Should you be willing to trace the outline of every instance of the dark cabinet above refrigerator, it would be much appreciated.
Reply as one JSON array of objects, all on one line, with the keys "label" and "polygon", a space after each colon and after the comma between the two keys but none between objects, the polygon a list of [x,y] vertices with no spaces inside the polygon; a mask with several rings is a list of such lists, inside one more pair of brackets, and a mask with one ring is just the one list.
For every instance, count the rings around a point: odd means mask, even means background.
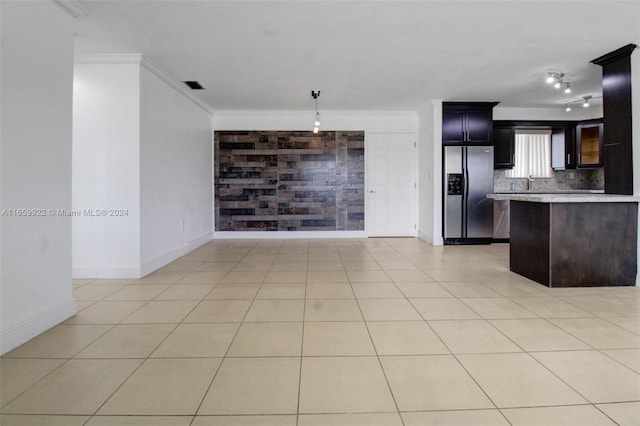
[{"label": "dark cabinet above refrigerator", "polygon": [[492,133],[493,127],[492,120],[493,114],[492,109],[498,102],[443,102],[443,114],[442,137],[443,145],[492,145]]}]

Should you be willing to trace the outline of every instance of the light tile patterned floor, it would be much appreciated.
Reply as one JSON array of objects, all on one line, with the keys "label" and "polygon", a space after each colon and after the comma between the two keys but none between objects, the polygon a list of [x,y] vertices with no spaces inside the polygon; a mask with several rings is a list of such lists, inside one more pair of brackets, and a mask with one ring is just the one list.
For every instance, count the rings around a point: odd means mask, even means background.
[{"label": "light tile patterned floor", "polygon": [[275,425],[279,426],[380,425],[640,425],[640,287],[549,289],[508,271],[508,245],[435,247],[413,239],[215,240],[140,280],[75,280],[74,286],[80,312],[74,317],[0,358],[1,425],[199,425]]}]

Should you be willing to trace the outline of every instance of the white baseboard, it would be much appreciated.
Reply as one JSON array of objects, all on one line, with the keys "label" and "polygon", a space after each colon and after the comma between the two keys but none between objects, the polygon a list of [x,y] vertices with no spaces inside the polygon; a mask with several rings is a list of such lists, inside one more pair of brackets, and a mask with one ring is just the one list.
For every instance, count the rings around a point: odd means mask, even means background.
[{"label": "white baseboard", "polygon": [[368,238],[366,231],[218,231],[214,233],[214,239],[302,239],[325,238]]},{"label": "white baseboard", "polygon": [[135,267],[131,267],[129,268],[73,268],[72,273],[72,277],[75,279],[117,279],[140,278],[140,269]]},{"label": "white baseboard", "polygon": [[189,242],[184,246],[180,248],[164,254],[148,261],[142,263],[140,270],[140,276],[143,277],[175,260],[180,257],[209,242],[213,237],[213,233],[210,232],[196,239]]},{"label": "white baseboard", "polygon": [[433,242],[431,238],[426,233],[422,232],[418,232],[418,238],[428,243],[433,244]]},{"label": "white baseboard", "polygon": [[0,330],[0,355],[4,354],[51,328],[57,325],[76,314],[77,310],[75,301],[70,299],[46,311],[34,316],[6,329]]},{"label": "white baseboard", "polygon": [[188,253],[198,247],[206,243],[212,239],[214,233],[208,233],[188,243],[184,246],[178,249],[174,250],[142,263],[139,268],[135,267],[123,268],[73,268],[72,275],[74,279],[86,279],[90,278],[99,279],[136,279],[141,278],[173,261],[174,260]]}]

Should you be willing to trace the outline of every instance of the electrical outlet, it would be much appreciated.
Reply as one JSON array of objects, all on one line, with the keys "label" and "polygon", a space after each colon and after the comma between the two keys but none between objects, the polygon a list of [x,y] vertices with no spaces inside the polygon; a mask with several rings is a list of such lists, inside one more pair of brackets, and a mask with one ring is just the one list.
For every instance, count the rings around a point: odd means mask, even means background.
[{"label": "electrical outlet", "polygon": [[573,179],[575,178],[575,174],[574,172],[570,172],[569,175],[569,179]]}]

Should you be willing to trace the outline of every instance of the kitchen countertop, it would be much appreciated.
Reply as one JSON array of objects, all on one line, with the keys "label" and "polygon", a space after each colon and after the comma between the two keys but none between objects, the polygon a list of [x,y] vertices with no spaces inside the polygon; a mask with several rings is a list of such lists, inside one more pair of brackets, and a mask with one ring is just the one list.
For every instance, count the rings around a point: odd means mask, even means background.
[{"label": "kitchen countertop", "polygon": [[556,192],[554,193],[496,193],[488,194],[487,197],[496,200],[503,200],[520,201],[542,203],[611,203],[628,202],[640,202],[640,197],[636,196],[598,193],[588,192]]}]

